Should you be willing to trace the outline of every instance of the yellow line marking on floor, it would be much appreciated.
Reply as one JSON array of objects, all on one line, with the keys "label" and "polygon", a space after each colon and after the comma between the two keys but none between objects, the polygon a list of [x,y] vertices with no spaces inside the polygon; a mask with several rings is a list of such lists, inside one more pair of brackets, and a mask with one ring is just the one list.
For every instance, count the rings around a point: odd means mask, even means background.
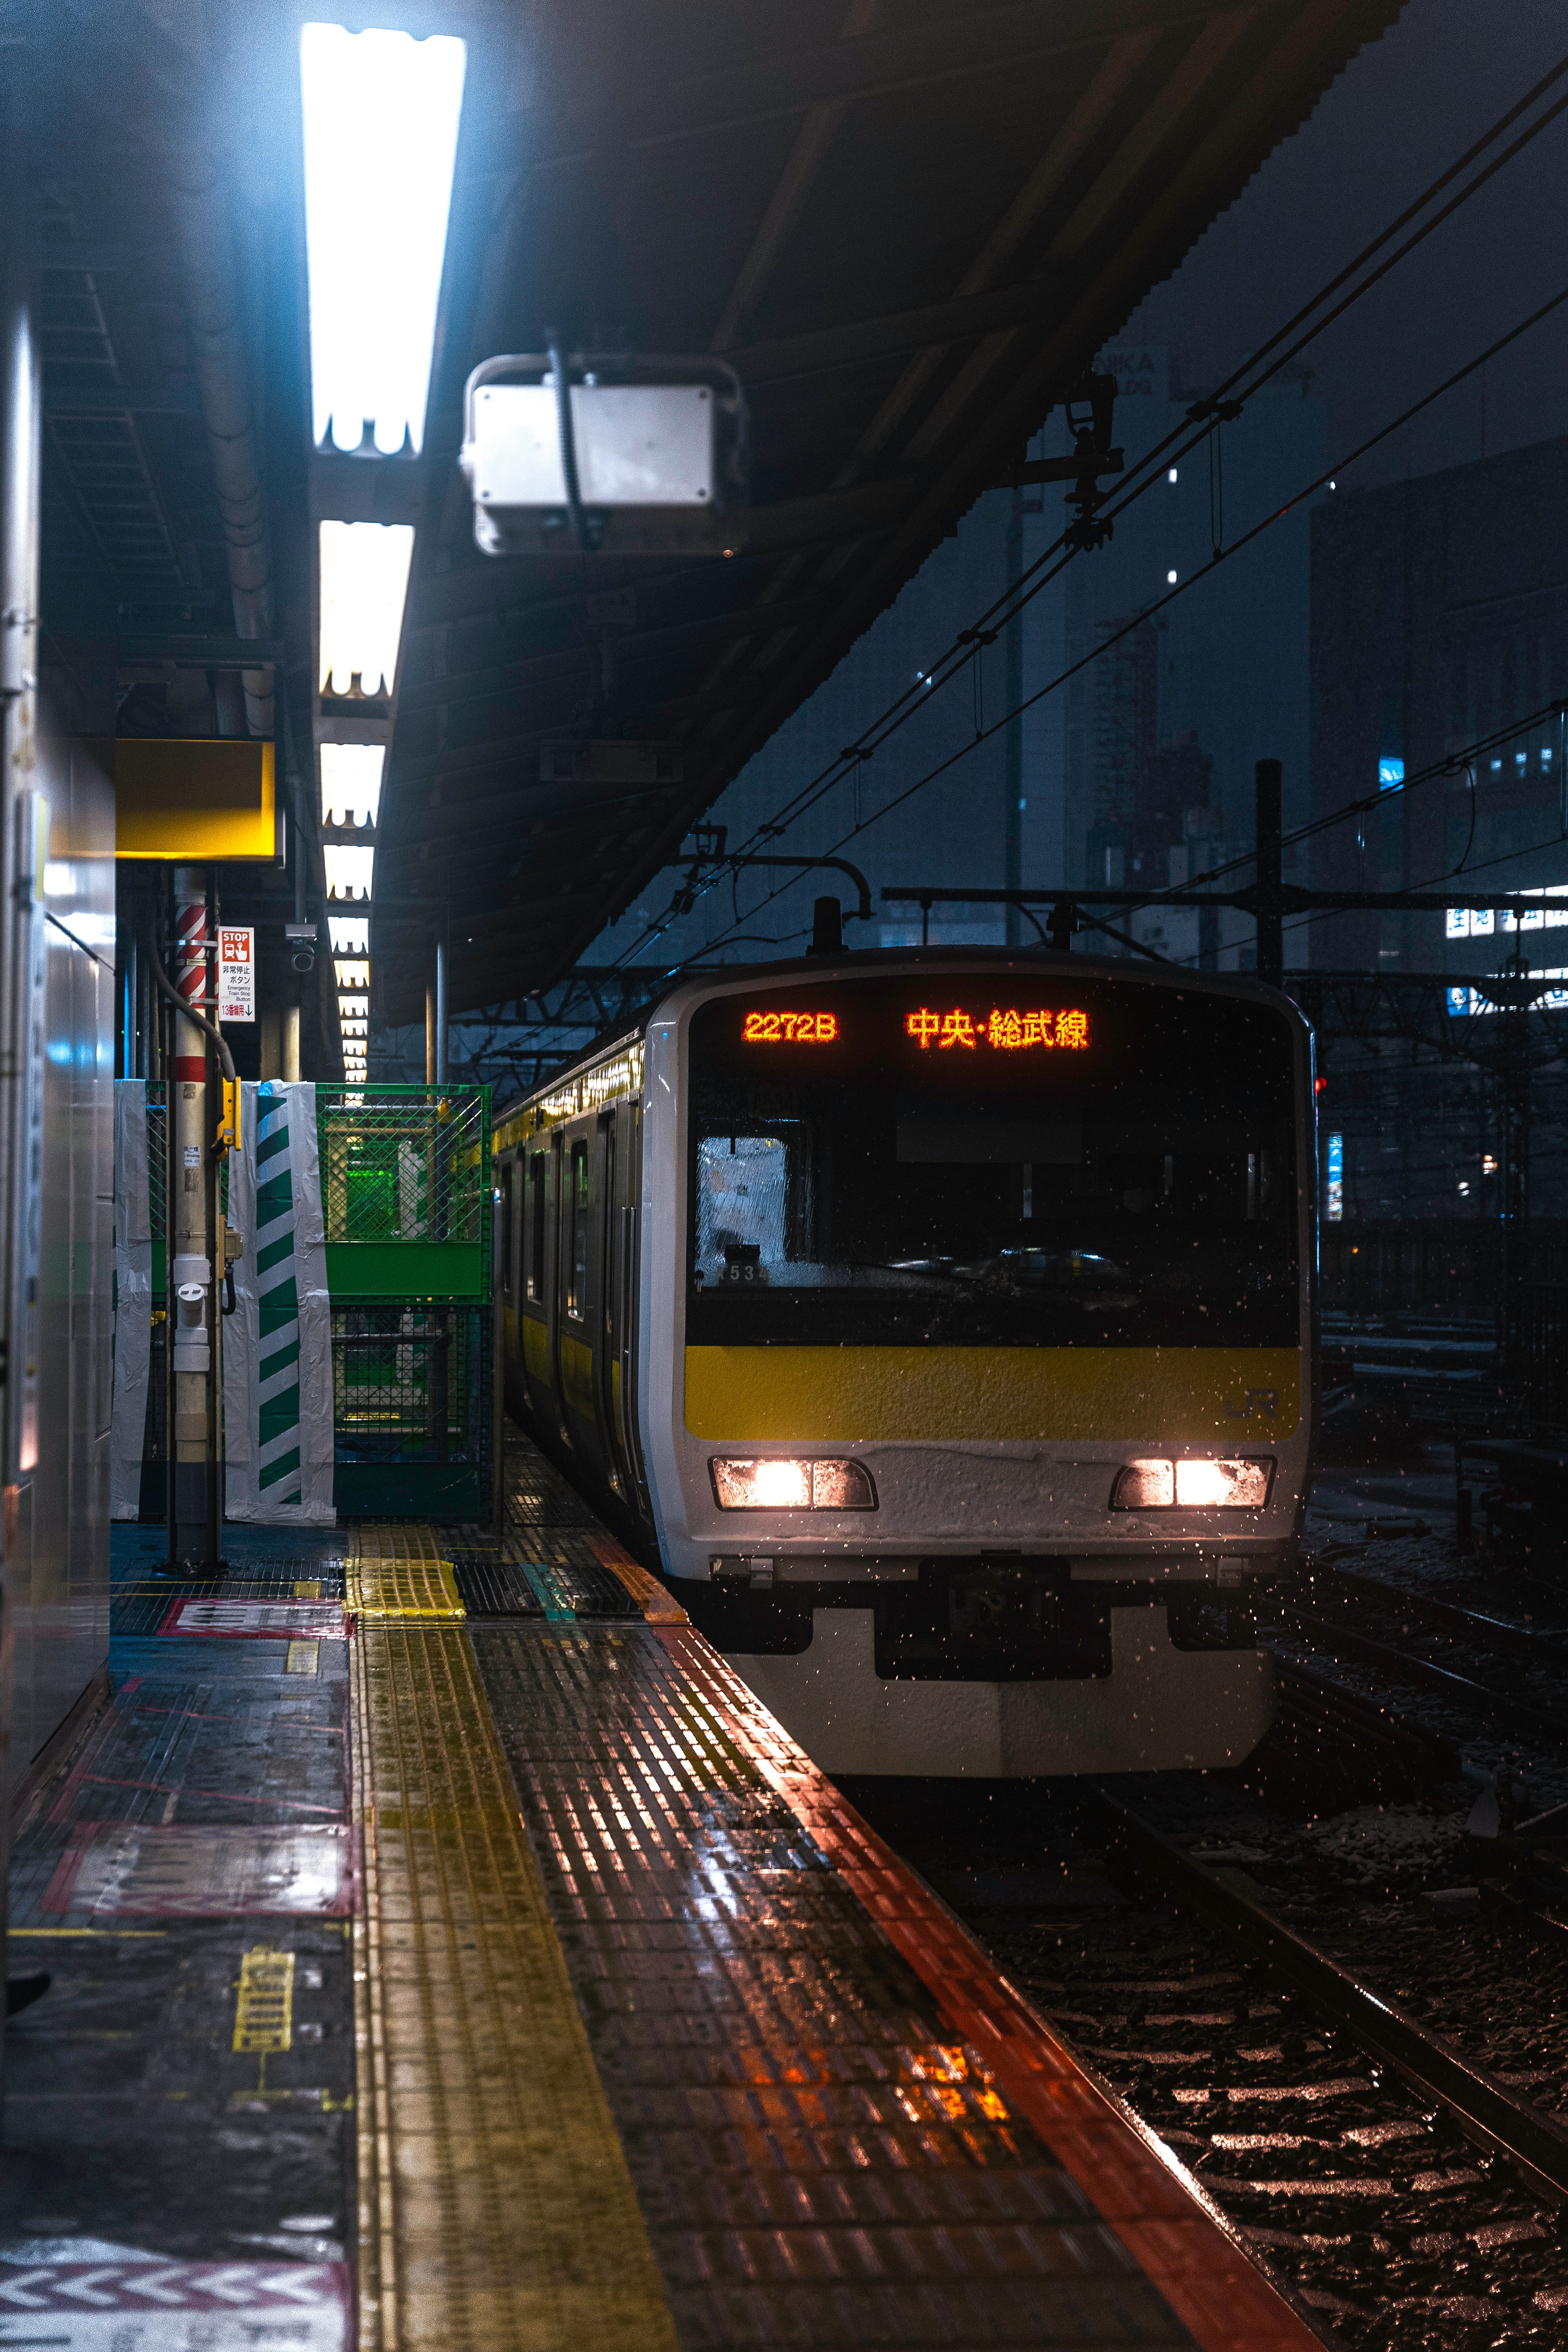
[{"label": "yellow line marking on floor", "polygon": [[310,1599],[318,1600],[321,1598],[321,1579],[296,1580],[292,1586],[293,1597],[297,1599]]},{"label": "yellow line marking on floor", "polygon": [[591,1533],[587,1541],[601,1565],[614,1573],[641,1607],[645,1620],[651,1623],[689,1624],[689,1616],[666,1587],[636,1561],[614,1538]]},{"label": "yellow line marking on floor", "polygon": [[419,1523],[358,1528],[351,1537],[344,1554],[345,1608],[361,1618],[382,1621],[461,1621],[467,1610],[457,1586],[450,1562],[441,1558],[433,1530]]},{"label": "yellow line marking on floor", "polygon": [[316,1675],[319,1672],[320,1641],[312,1639],[295,1639],[289,1642],[286,1663],[286,1672],[290,1675]]},{"label": "yellow line marking on floor", "polygon": [[621,2145],[608,2110],[467,1634],[460,1628],[363,1622],[351,1652],[354,1809],[363,1839],[363,1907],[354,1929],[361,2352],[676,2352],[677,2339]]},{"label": "yellow line marking on floor", "polygon": [[18,1937],[80,1938],[90,1937],[130,1939],[164,1939],[168,1931],[108,1930],[90,1928],[13,1927],[6,1931],[9,1936]]}]

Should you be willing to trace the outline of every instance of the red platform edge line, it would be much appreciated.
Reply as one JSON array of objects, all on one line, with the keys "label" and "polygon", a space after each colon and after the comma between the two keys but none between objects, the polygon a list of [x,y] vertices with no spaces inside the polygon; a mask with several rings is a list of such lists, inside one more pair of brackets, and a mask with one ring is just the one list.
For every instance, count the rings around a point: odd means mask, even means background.
[{"label": "red platform edge line", "polygon": [[1254,2263],[1187,2168],[1102,2091],[952,1915],[845,1800],[695,1628],[658,1635],[773,1789],[783,1798],[1007,2096],[1085,2194],[1204,2352],[1322,2352],[1324,2338],[1308,2325]]}]

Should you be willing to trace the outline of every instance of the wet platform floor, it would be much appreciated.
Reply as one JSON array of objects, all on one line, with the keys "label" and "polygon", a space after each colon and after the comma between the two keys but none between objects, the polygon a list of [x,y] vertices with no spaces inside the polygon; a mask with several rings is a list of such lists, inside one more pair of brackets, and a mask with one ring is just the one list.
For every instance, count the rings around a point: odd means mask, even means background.
[{"label": "wet platform floor", "polygon": [[570,2346],[1295,2346],[1314,2339],[921,1885],[905,1870],[537,1454],[518,1451],[505,1542],[469,1530],[332,1531],[306,1542],[235,1529],[222,1589],[171,1588],[157,1576],[158,1529],[117,1528],[112,1701],[22,1825],[14,1853],[11,1969],[47,1966],[52,1988],[11,2027],[0,2200],[0,2342],[133,2352]]}]

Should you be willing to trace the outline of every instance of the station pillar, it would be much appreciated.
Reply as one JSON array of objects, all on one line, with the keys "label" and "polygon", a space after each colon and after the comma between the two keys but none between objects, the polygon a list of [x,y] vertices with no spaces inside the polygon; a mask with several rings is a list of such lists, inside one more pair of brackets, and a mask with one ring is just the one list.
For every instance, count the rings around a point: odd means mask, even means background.
[{"label": "station pillar", "polygon": [[[188,1570],[215,1565],[217,1454],[212,1237],[216,1163],[211,1148],[207,1038],[193,1021],[171,1012],[169,1219],[173,1349],[169,1556],[171,1568]],[[195,1010],[205,1010],[210,965],[207,875],[202,866],[178,866],[174,873],[176,994]]]}]

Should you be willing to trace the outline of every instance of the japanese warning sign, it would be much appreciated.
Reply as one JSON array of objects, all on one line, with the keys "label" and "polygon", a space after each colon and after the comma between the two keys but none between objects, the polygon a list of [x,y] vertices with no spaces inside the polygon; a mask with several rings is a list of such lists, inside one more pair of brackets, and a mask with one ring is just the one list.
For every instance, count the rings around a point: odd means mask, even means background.
[{"label": "japanese warning sign", "polygon": [[255,1023],[255,988],[254,932],[252,927],[219,926],[218,1016],[220,1023]]}]

